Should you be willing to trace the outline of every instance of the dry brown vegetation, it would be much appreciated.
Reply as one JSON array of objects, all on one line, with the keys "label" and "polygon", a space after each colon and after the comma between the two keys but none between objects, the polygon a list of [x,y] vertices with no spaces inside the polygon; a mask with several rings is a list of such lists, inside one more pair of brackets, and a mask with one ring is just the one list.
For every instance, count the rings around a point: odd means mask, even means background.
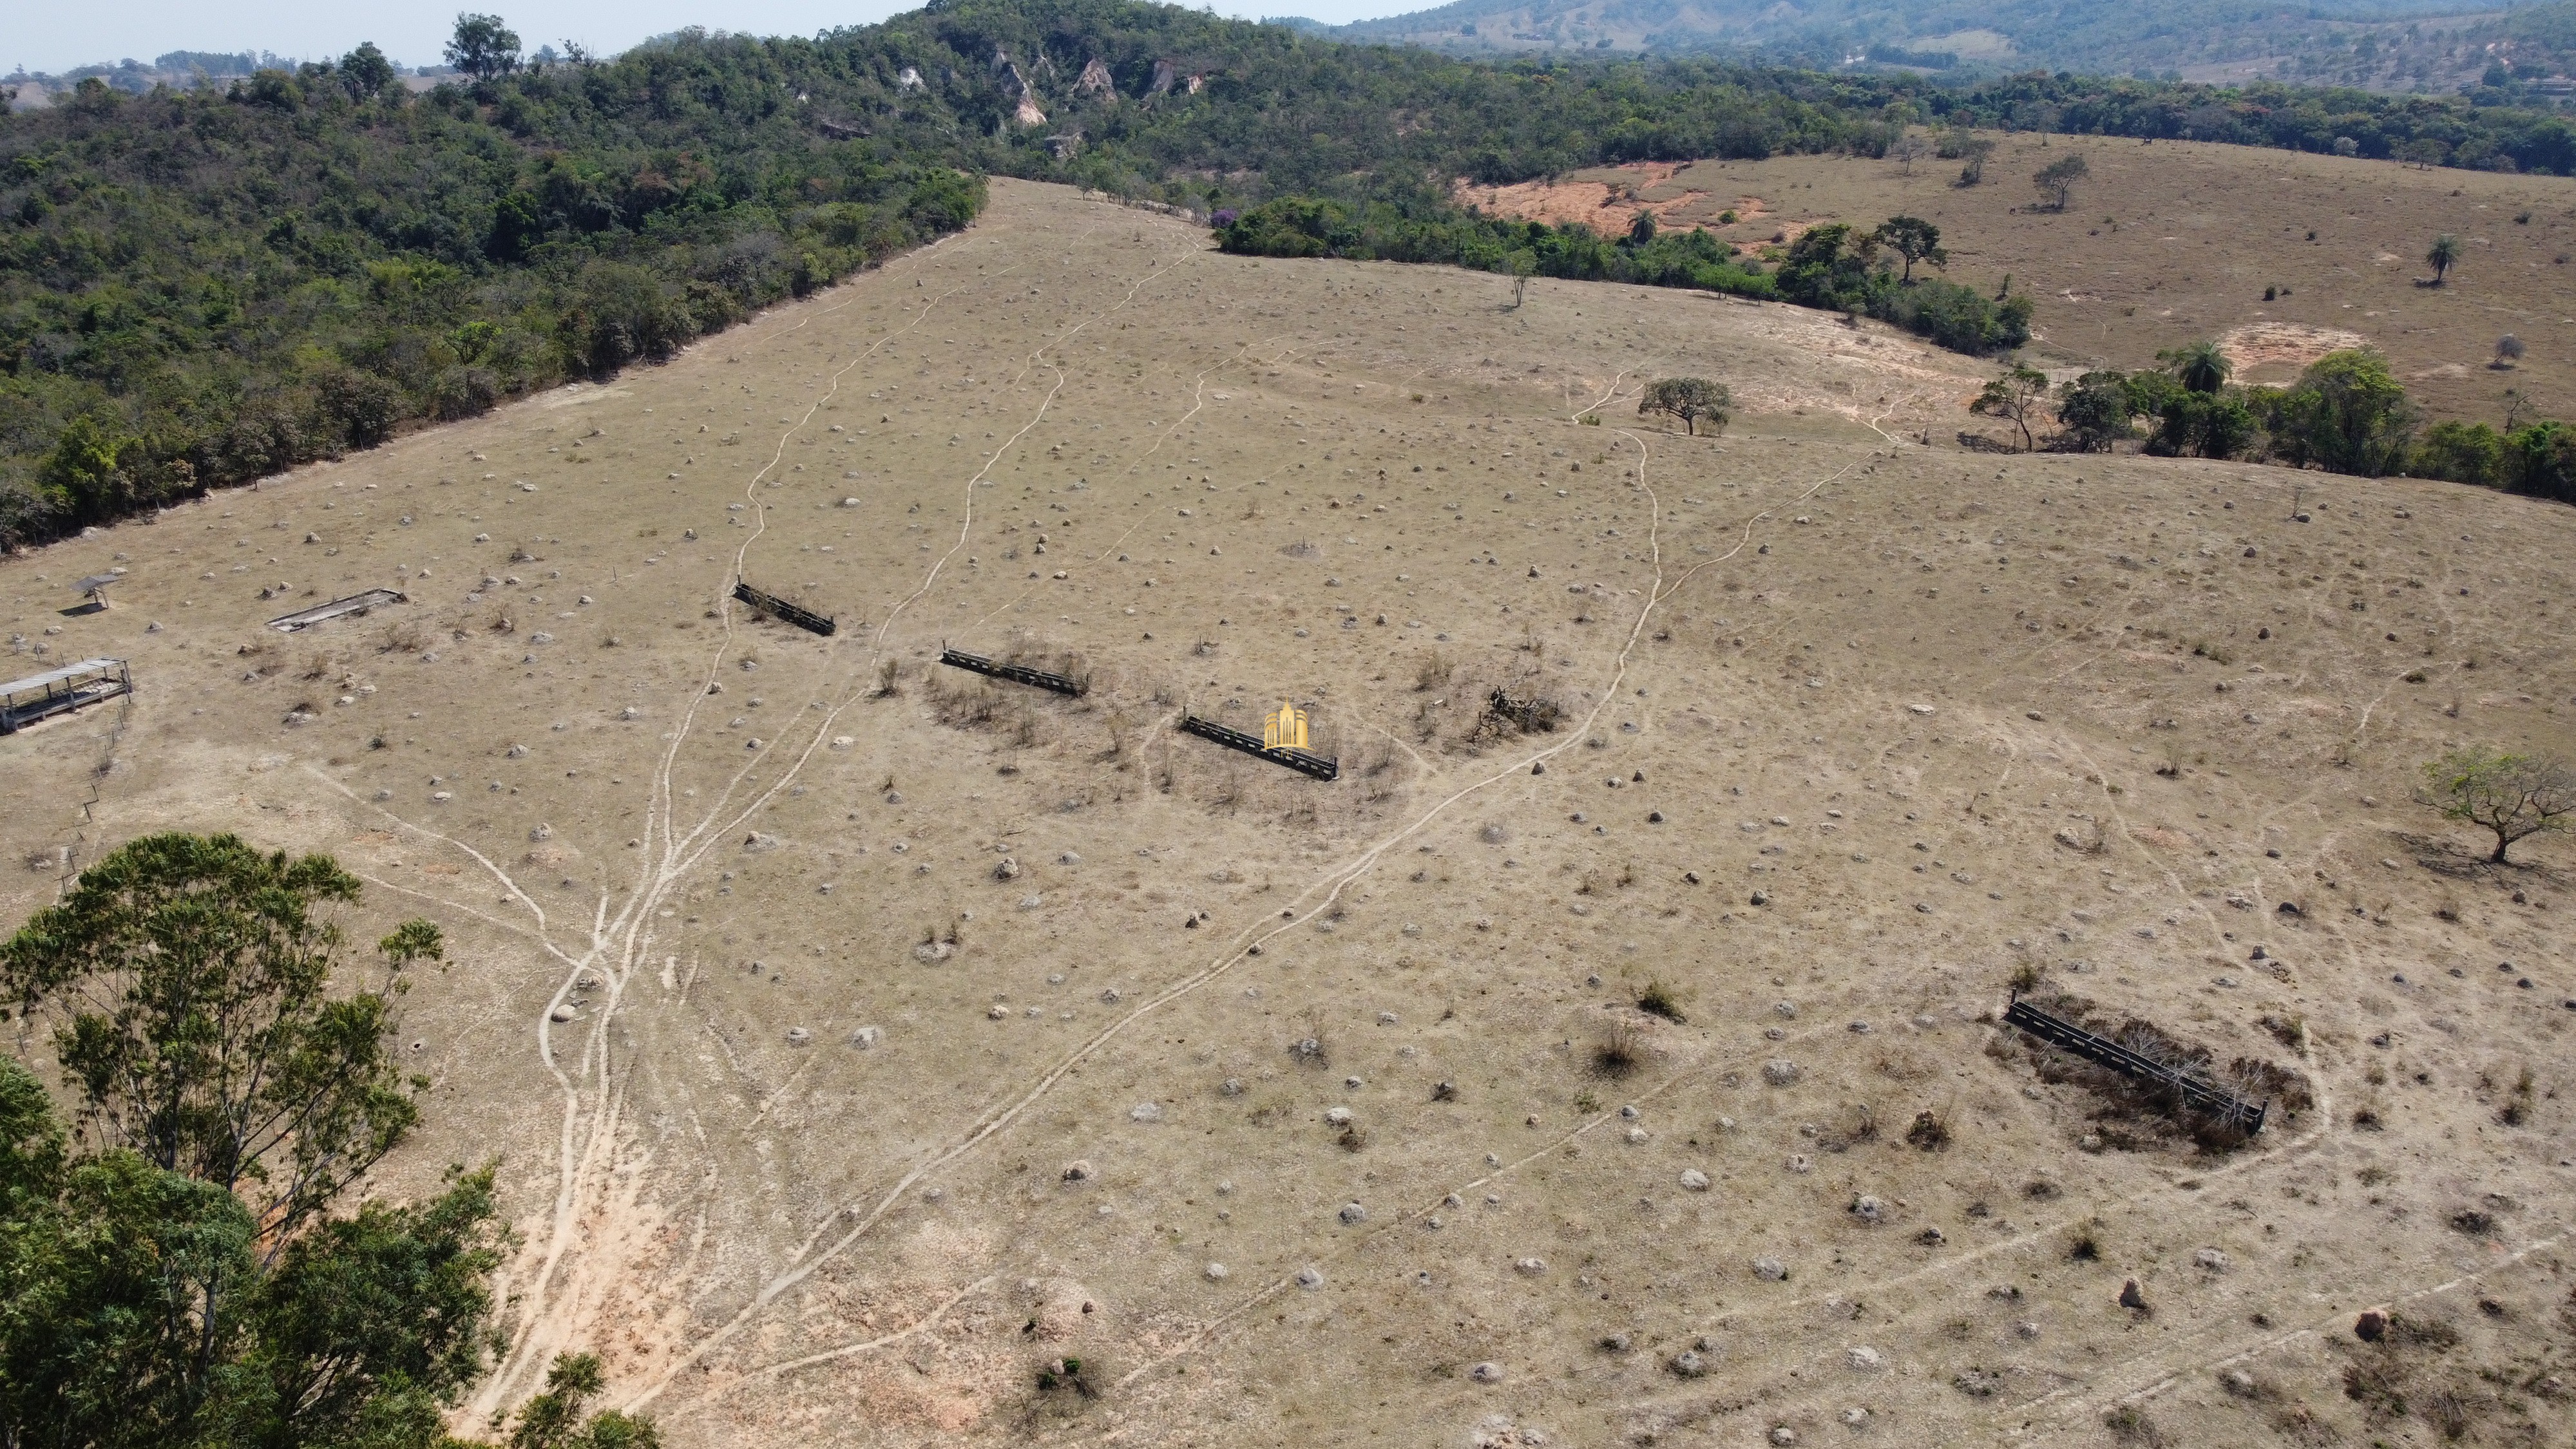
[{"label": "dry brown vegetation", "polygon": [[[2576,328],[2565,302],[2576,281],[2576,199],[2554,180],[2209,144],[2000,134],[1981,186],[1954,186],[1960,163],[1925,159],[1908,170],[1896,161],[1807,156],[1600,168],[1473,198],[1496,213],[1583,222],[1618,235],[1642,209],[1668,229],[1703,226],[1754,252],[1821,222],[1844,221],[1866,230],[1894,214],[1920,215],[1941,227],[1951,281],[2033,297],[2039,354],[2059,374],[2084,366],[2152,367],[2157,352],[2197,338],[2221,338],[2243,381],[2282,384],[2328,349],[2367,344],[2384,351],[2411,395],[2435,416],[2501,422],[2507,388],[2519,390],[2539,416],[2576,417]],[[2066,154],[2084,155],[2092,169],[2063,214],[2036,209],[2028,175]],[[2444,232],[2461,237],[2467,257],[2442,289],[2416,288],[2428,244]],[[2528,349],[2509,371],[2489,368],[2505,333]]]},{"label": "dry brown vegetation", "polygon": [[[1831,317],[1635,289],[1505,281],[1433,268],[1232,260],[1174,220],[1001,181],[976,230],[652,368],[0,563],[15,662],[128,656],[135,699],[0,740],[1,915],[21,920],[106,843],[174,827],[335,854],[370,883],[350,938],[428,914],[451,953],[405,1000],[397,1050],[432,1086],[425,1127],[374,1183],[401,1198],[490,1155],[522,1246],[500,1286],[514,1355],[467,1421],[528,1393],[555,1345],[585,1345],[671,1444],[1370,1443],[1840,1443],[1853,1408],[1876,1443],[2168,1444],[2554,1442],[2576,1339],[2556,1246],[2566,1231],[2569,841],[2505,868],[2407,798],[2418,762],[2464,741],[2565,750],[2576,511],[2444,485],[2127,458],[1985,457],[1907,440],[1960,427],[1976,366]],[[2251,1142],[2212,1145],[2033,1057],[1994,1027],[2010,981],[2094,1002],[2096,1021],[2225,1072],[2273,1072],[2274,1123]],[[1184,709],[1252,730],[1286,698],[1308,707],[1344,774],[1327,785],[1175,732]],[[1640,376],[1724,378],[1747,404],[1722,440],[1616,424]],[[393,583],[412,603],[284,641],[258,593],[284,579],[328,597]],[[941,669],[941,641],[1087,668],[1080,701]],[[749,624],[725,595],[739,567],[829,607],[840,635]],[[129,564],[114,610],[66,618],[60,584]],[[1494,690],[1556,708],[1555,729],[1482,729]],[[2351,1334],[2370,1303],[2458,1341]],[[281,547],[328,522],[340,552]]]}]

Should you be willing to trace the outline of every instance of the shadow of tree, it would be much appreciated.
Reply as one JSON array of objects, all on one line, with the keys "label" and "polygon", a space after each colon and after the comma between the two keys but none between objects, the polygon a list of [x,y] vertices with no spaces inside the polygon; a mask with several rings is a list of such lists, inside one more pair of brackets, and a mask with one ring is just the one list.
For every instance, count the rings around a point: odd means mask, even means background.
[{"label": "shadow of tree", "polygon": [[2418,865],[2437,874],[2460,880],[2478,880],[2488,878],[2496,868],[2484,852],[2467,847],[2456,837],[2425,835],[2399,831],[2395,837]]},{"label": "shadow of tree", "polygon": [[2488,850],[2472,846],[2457,837],[2440,837],[2397,831],[2394,837],[2423,869],[2458,880],[2485,880],[2509,874],[2516,880],[2538,880],[2557,887],[2567,883],[2567,873],[2546,863],[2527,859],[2510,859],[2501,865],[2493,861]]}]

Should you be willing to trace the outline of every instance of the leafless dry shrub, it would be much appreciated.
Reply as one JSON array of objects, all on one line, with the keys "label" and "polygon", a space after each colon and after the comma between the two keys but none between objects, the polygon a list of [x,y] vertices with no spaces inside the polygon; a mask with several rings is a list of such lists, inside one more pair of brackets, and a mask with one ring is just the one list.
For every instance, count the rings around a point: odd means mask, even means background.
[{"label": "leafless dry shrub", "polygon": [[1417,662],[1413,687],[1418,693],[1445,689],[1455,672],[1456,662],[1442,650],[1434,649],[1425,653]]},{"label": "leafless dry shrub", "polygon": [[1594,1073],[1607,1077],[1623,1076],[1636,1069],[1642,1062],[1644,1047],[1636,1026],[1623,1016],[1613,1016],[1602,1028],[1591,1048],[1591,1060]]}]

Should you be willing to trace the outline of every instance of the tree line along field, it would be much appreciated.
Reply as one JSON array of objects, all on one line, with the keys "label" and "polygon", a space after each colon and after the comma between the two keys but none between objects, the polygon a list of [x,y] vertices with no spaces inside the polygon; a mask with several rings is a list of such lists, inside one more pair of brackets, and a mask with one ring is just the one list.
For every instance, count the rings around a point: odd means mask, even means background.
[{"label": "tree line along field", "polygon": [[[458,78],[413,96],[374,46],[205,88],[129,95],[93,75],[49,106],[0,114],[0,541],[31,540],[354,450],[575,377],[603,378],[956,227],[975,214],[978,175],[1059,181],[1204,212],[1291,198],[1385,203],[1419,218],[1456,219],[1441,188],[1455,177],[1507,185],[1607,162],[1812,154],[1880,155],[1919,124],[2228,140],[2298,152],[2420,156],[2460,170],[2576,170],[2576,131],[2548,108],[2256,84],[2232,89],[2040,73],[1951,84],[1919,75],[1782,69],[1710,57],[1472,62],[1418,49],[1334,44],[1294,30],[1115,0],[1031,10],[1013,0],[973,0],[805,39],[682,32],[621,55],[522,64],[515,36],[491,16]],[[2012,327],[1956,326],[1949,333],[1978,348],[2010,345]]]},{"label": "tree line along field", "polygon": [[[1803,308],[1624,286],[1382,264],[1227,257],[1172,218],[1003,179],[973,228],[606,386],[584,384],[0,562],[13,660],[130,656],[139,692],[0,745],[0,908],[14,925],[54,898],[61,868],[155,829],[237,830],[261,846],[330,852],[362,883],[353,942],[419,916],[443,933],[385,1041],[428,1084],[417,1129],[366,1186],[389,1203],[432,1198],[448,1162],[483,1163],[514,1241],[489,1285],[506,1345],[454,1397],[460,1431],[529,1401],[560,1351],[599,1356],[598,1406],[649,1417],[665,1444],[1360,1440],[1418,1443],[1952,1441],[2018,1431],[2076,1445],[2548,1434],[2571,1347],[2552,1247],[2566,1228],[2564,840],[2493,843],[2413,802],[2422,764],[2462,745],[2563,753],[2576,673],[2562,640],[2566,509],[2478,489],[2199,461],[1942,448],[1989,369],[1885,328]],[[2130,1018],[2282,1084],[2261,1137],[2210,1147],[1994,1026],[2017,984],[2115,1031]],[[1284,699],[1308,710],[1342,777],[1329,786],[1177,734],[1183,711],[1250,728]],[[1010,692],[934,663],[941,647],[1082,661],[1087,697]],[[1736,413],[1714,437],[1636,415],[1649,381],[1725,381]],[[287,637],[266,619],[375,584],[410,602]],[[742,612],[737,576],[838,618],[828,639]],[[68,613],[70,580],[123,565],[113,609]],[[1556,704],[1557,729],[1497,725],[1492,692]]]}]

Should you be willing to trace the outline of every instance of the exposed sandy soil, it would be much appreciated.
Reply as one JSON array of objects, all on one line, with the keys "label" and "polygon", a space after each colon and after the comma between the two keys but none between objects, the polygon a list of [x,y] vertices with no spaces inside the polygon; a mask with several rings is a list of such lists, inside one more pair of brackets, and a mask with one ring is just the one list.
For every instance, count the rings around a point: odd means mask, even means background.
[{"label": "exposed sandy soil", "polygon": [[[1505,281],[1431,268],[1228,259],[1175,221],[1004,180],[973,231],[648,369],[0,564],[16,672],[99,652],[133,658],[135,699],[0,742],[0,841],[12,862],[179,827],[334,853],[372,882],[353,935],[426,913],[452,944],[405,1004],[404,1052],[434,1083],[424,1131],[379,1182],[398,1195],[493,1154],[525,1245],[509,1270],[511,1356],[464,1419],[522,1398],[558,1347],[591,1346],[675,1445],[1475,1443],[2111,1443],[2104,1414],[2131,1405],[2175,1443],[2435,1442],[2442,1391],[2484,1442],[2565,1442],[2569,1365],[2568,844],[2531,841],[2507,870],[2408,800],[2416,763],[2456,740],[2564,749],[2576,678],[2563,627],[2576,512],[2448,486],[2138,459],[1976,456],[1944,445],[1982,368],[1828,316],[1637,289]],[[2224,1158],[2171,1142],[2108,1147],[2085,1088],[2043,1081],[1989,1022],[2022,965],[2118,1014],[2306,1075],[2317,1099]],[[1184,708],[1253,729],[1283,695],[1307,707],[1343,778],[1323,785],[1174,733]],[[1083,701],[983,687],[933,663],[942,644],[1080,652],[1096,682]],[[1729,380],[1747,409],[1718,440],[1638,425],[1638,380],[1687,370]],[[760,620],[725,598],[736,571],[839,617],[830,640]],[[375,584],[412,602],[288,639],[264,619]],[[2462,1335],[2452,1347],[2359,1345],[2354,1314],[2380,1304]],[[1560,702],[1554,734],[1476,736],[1494,687]],[[109,613],[60,617],[70,579],[130,568]],[[2405,1379],[2403,1416],[2346,1396],[2346,1368]],[[52,896],[50,867],[0,875],[11,921]],[[1613,1021],[1642,1040],[1625,1074],[1594,1062]],[[1673,990],[1686,1023],[1635,1010],[1650,980]],[[1097,1397],[1036,1383],[1069,1354]],[[1951,1124],[1941,1151],[1904,1140],[1924,1110]]]},{"label": "exposed sandy soil", "polygon": [[2223,353],[2238,371],[2249,376],[2265,370],[2298,372],[2331,352],[2368,345],[2368,339],[2356,332],[2289,323],[2257,322],[2232,327],[2218,338]]},{"label": "exposed sandy soil", "polygon": [[[2276,325],[2358,336],[2385,351],[2417,401],[2435,416],[2502,420],[2504,390],[2520,388],[2545,416],[2576,417],[2576,273],[2576,183],[2208,144],[2033,136],[2001,136],[1981,187],[1953,186],[1959,164],[1926,157],[1907,175],[1899,163],[1840,157],[1698,162],[1655,178],[1632,166],[1586,170],[1479,201],[1492,211],[1589,222],[1606,233],[1623,234],[1637,209],[1654,209],[1661,227],[1707,226],[1746,249],[1830,219],[1870,228],[1891,214],[1919,214],[1942,227],[1952,281],[2033,294],[2041,348],[2063,367],[2151,365],[2156,351],[2246,326]],[[2072,148],[2093,168],[2064,214],[2037,211],[2029,174]],[[2416,287],[2426,249],[2444,231],[2461,237],[2468,255],[2444,288]],[[2296,376],[2298,354],[2269,355],[2244,378],[2278,385]],[[2496,337],[2509,331],[2527,343],[2527,357],[2513,370],[2490,370]],[[1727,208],[1739,213],[1732,227],[1716,220]],[[2289,289],[2266,303],[2265,287]]]}]

